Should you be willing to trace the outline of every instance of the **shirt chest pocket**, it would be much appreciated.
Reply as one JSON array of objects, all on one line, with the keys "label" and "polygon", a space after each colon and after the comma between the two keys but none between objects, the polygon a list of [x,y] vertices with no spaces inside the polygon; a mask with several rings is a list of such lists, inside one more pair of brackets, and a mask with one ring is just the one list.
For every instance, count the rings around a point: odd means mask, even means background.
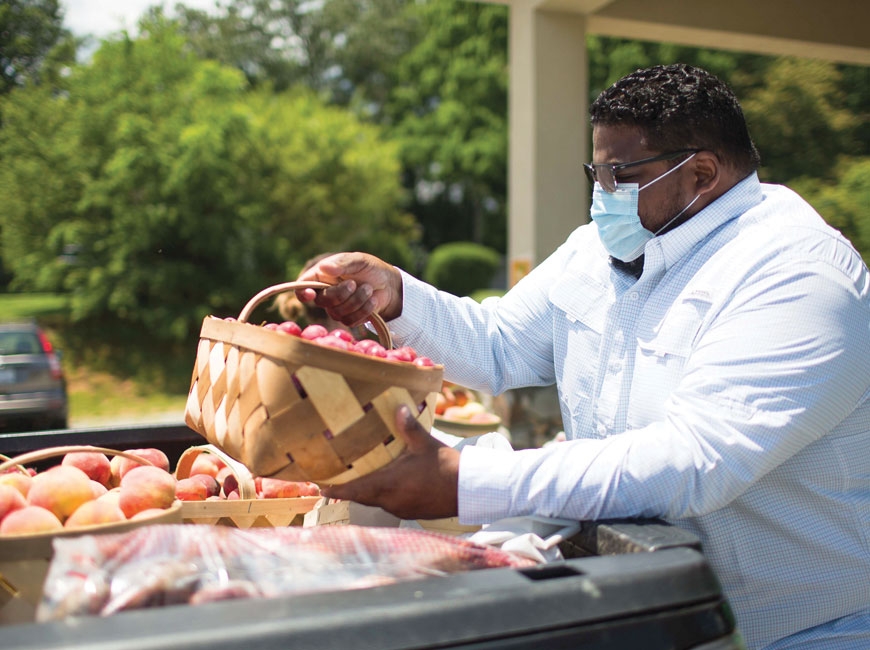
[{"label": "shirt chest pocket", "polygon": [[609,289],[591,277],[582,276],[563,276],[551,288],[549,296],[552,303],[570,323],[579,325],[586,329],[599,335],[604,331],[608,306],[612,301]]},{"label": "shirt chest pocket", "polygon": [[661,319],[645,318],[639,327],[637,334],[637,345],[628,417],[628,423],[634,429],[664,418],[664,406],[668,397],[676,388],[684,376],[686,364],[690,357],[711,302],[708,298],[692,297],[672,304]]},{"label": "shirt chest pocket", "polygon": [[591,277],[580,275],[565,275],[552,286],[549,296],[554,308],[554,357],[555,369],[565,410],[576,415],[578,411],[589,407],[593,398],[599,363],[599,352],[608,317],[608,311],[613,302],[611,290]]}]

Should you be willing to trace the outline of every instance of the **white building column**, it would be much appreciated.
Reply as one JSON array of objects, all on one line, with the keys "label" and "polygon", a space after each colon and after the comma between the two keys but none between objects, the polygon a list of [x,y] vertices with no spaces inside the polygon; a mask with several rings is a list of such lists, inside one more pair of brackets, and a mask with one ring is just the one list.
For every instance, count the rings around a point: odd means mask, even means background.
[{"label": "white building column", "polygon": [[509,112],[508,255],[508,280],[510,286],[549,255],[577,226],[588,221],[589,194],[582,167],[589,157],[588,126],[588,80],[585,35],[585,17],[581,14],[537,9],[535,0],[516,0],[510,4],[509,60],[510,68]]}]

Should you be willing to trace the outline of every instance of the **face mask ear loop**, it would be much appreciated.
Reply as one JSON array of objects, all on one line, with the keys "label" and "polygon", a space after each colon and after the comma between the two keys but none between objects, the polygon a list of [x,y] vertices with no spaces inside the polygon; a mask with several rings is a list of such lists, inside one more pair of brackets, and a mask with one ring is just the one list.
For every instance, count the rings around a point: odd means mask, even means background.
[{"label": "face mask ear loop", "polygon": [[678,219],[701,197],[699,193],[692,201],[675,216],[666,223],[652,234],[656,236],[664,230],[671,224]]},{"label": "face mask ear loop", "polygon": [[638,192],[639,191],[644,189],[657,182],[668,175],[677,170],[686,163],[690,161],[697,153],[692,153],[689,157],[684,160],[677,165],[658,177],[652,180],[643,186],[639,188]]}]

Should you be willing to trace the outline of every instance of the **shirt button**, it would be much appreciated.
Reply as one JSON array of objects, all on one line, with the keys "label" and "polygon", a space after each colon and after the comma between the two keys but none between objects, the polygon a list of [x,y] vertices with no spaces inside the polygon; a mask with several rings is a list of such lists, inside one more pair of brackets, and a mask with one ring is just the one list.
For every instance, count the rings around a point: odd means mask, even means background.
[{"label": "shirt button", "polygon": [[629,299],[632,301],[637,301],[639,297],[638,294],[639,293],[633,292],[629,294]]},{"label": "shirt button", "polygon": [[605,425],[600,423],[597,427],[597,431],[599,435],[603,436],[607,434],[607,429]]}]

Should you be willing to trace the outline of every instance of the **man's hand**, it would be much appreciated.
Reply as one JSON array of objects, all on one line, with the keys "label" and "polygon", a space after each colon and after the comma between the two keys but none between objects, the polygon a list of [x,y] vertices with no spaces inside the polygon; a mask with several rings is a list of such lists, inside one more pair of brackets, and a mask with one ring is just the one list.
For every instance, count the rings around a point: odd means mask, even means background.
[{"label": "man's hand", "polygon": [[459,452],[441,443],[429,435],[415,419],[404,405],[397,410],[396,421],[398,431],[408,446],[394,461],[376,471],[348,483],[322,488],[322,495],[331,498],[351,500],[366,505],[377,506],[402,519],[433,519],[450,517],[458,515],[458,488]]},{"label": "man's hand", "polygon": [[334,286],[318,291],[311,289],[297,291],[297,297],[304,302],[314,301],[316,305],[326,310],[330,317],[350,327],[355,327],[367,321],[372,312],[376,311],[386,321],[396,318],[402,312],[402,278],[397,269],[376,257],[363,253],[338,253],[322,260],[301,274],[297,280],[324,282]]}]

